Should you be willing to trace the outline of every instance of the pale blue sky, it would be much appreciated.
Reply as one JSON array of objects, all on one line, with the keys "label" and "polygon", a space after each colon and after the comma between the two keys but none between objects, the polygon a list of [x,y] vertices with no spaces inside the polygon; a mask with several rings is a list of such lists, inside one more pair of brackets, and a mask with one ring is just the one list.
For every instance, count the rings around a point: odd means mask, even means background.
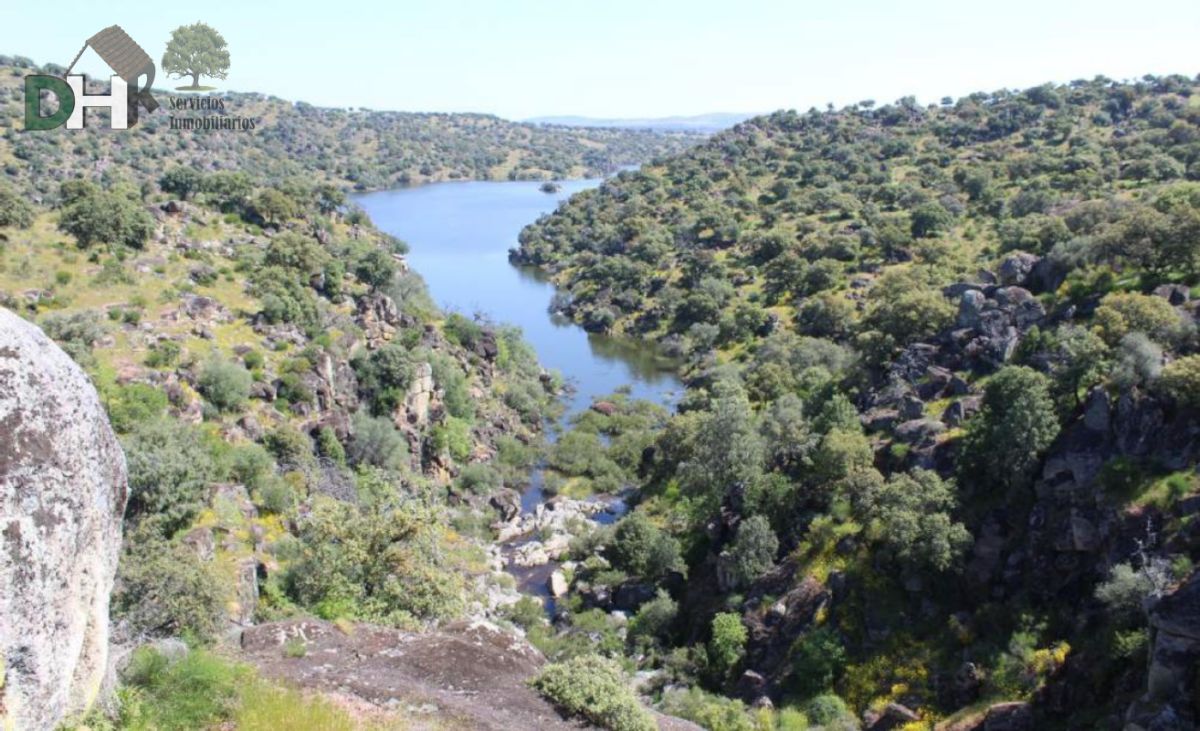
[{"label": "pale blue sky", "polygon": [[[321,105],[421,111],[482,111],[513,118],[566,114],[636,117],[714,112],[754,112],[849,103],[869,98],[885,103],[910,93],[927,102],[972,92],[1105,75],[1123,79],[1148,73],[1200,73],[1200,3],[1196,0],[1035,0],[974,3],[967,0],[846,0],[820,3],[778,0],[539,0],[303,1],[105,2],[94,0],[6,1],[0,19],[0,52],[68,64],[88,35],[117,22],[159,62],[171,29],[200,19],[220,30],[228,41],[233,63],[222,89],[264,92]],[[108,73],[97,59],[85,57],[83,71]]]}]

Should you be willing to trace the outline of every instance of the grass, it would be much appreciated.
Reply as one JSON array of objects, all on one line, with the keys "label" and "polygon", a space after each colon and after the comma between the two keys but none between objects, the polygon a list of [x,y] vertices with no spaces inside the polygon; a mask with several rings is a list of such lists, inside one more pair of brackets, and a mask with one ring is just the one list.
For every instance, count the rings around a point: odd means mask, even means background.
[{"label": "grass", "polygon": [[135,652],[127,673],[127,685],[119,689],[120,716],[113,720],[95,711],[75,724],[62,727],[60,731],[197,731],[204,729],[234,729],[242,731],[399,731],[408,727],[402,718],[380,712],[355,712],[326,697],[279,685],[259,677],[252,668],[207,650],[194,650],[175,662],[152,649],[144,648]]}]

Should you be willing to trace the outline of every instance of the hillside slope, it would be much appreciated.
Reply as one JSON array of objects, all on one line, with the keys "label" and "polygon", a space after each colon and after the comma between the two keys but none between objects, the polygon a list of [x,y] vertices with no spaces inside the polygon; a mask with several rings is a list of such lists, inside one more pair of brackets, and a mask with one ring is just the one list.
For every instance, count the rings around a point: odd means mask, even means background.
[{"label": "hillside slope", "polygon": [[[115,134],[101,122],[102,112],[94,113],[87,129],[69,137],[61,134],[20,134],[23,116],[23,75],[38,72],[28,60],[0,55],[0,118],[7,120],[1,128],[10,146],[0,160],[7,177],[43,195],[52,193],[57,183],[74,176],[100,174],[108,164],[139,180],[156,176],[173,163],[204,171],[243,170],[276,182],[298,176],[315,176],[323,181],[360,190],[375,190],[402,185],[449,180],[539,179],[599,176],[682,149],[704,138],[696,133],[562,127],[512,122],[484,114],[415,113],[323,108],[260,94],[232,93],[193,97],[158,91],[163,108],[141,118],[136,135]],[[171,119],[201,119],[220,116],[254,120],[252,131],[171,129]],[[171,98],[219,100],[220,109],[171,109]]]},{"label": "hillside slope", "polygon": [[[20,67],[0,67],[4,116],[12,118],[0,140],[0,305],[39,325],[85,368],[97,387],[129,462],[129,502],[112,606],[114,653],[123,683],[117,719],[96,713],[83,728],[392,728],[405,725],[398,694],[356,702],[369,706],[364,718],[349,718],[333,701],[266,684],[240,662],[268,663],[227,643],[229,635],[267,621],[322,617],[344,631],[393,627],[417,638],[436,625],[462,618],[499,620],[508,639],[518,632],[506,620],[519,597],[494,538],[492,523],[520,508],[519,494],[543,448],[543,424],[560,410],[561,379],[543,370],[518,330],[438,310],[405,259],[407,245],[379,231],[346,199],[346,189],[420,180],[591,174],[687,143],[687,138],[607,131],[542,130],[475,115],[412,115],[322,110],[252,95],[225,97],[226,113],[260,117],[255,132],[185,132],[169,129],[157,114],[130,131],[20,132]],[[441,696],[420,720],[429,727],[453,723],[454,668],[449,666]],[[538,714],[554,710],[523,684],[536,665],[518,664],[508,681]],[[618,678],[630,709],[639,703]],[[304,655],[303,642],[285,652]]]},{"label": "hillside slope", "polygon": [[[1194,596],[1200,417],[1195,291],[1200,275],[1200,86],[1196,78],[1150,77],[1127,84],[1104,79],[971,96],[925,108],[910,100],[824,112],[781,112],[747,121],[686,153],[622,174],[526,228],[511,260],[543,268],[563,290],[554,307],[588,329],[643,337],[687,358],[688,391],[676,416],[641,437],[641,501],[626,530],[657,531],[678,543],[682,564],[624,562],[622,575],[577,571],[571,591],[585,604],[600,601],[595,587],[669,591],[679,615],[655,634],[643,666],[721,694],[875,728],[1193,728],[1200,715],[1193,692],[1200,651],[1186,597]],[[668,706],[693,719],[728,712],[727,700],[664,694]],[[608,545],[627,551],[620,525]]]}]

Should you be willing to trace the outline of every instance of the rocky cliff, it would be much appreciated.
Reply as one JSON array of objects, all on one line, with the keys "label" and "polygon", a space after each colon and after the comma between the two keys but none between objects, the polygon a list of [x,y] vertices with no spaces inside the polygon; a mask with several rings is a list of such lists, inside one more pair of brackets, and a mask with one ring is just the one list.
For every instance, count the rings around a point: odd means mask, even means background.
[{"label": "rocky cliff", "polygon": [[0,713],[4,728],[31,731],[55,728],[64,717],[87,708],[97,697],[106,666],[110,594],[117,565],[127,488],[125,459],[92,384],[71,358],[34,326],[0,308],[0,532],[0,649],[3,653],[3,697]]}]

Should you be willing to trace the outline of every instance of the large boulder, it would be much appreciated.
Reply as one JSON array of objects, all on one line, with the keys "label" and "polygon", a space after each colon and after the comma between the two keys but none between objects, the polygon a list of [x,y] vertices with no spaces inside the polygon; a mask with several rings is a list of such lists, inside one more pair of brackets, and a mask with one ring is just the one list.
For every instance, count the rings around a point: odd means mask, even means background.
[{"label": "large boulder", "polygon": [[31,731],[53,730],[67,716],[85,710],[98,697],[107,663],[110,594],[119,555],[122,518],[127,496],[126,462],[95,391],[84,372],[37,328],[0,308],[0,532],[0,649],[3,653],[3,703],[0,707],[0,726]]}]

